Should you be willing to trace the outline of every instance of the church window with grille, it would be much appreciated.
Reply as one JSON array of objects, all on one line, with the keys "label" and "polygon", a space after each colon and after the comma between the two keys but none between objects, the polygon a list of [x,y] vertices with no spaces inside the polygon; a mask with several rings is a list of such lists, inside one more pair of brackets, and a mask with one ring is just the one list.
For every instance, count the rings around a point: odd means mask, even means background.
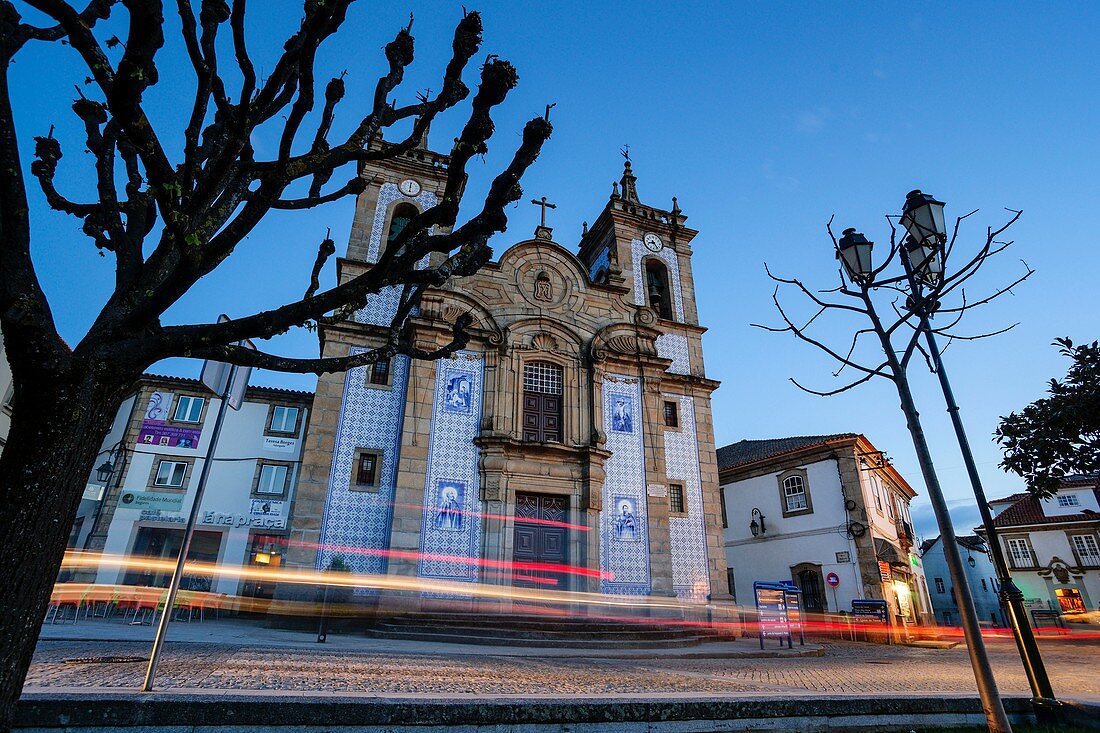
[{"label": "church window with grille", "polygon": [[560,366],[547,362],[536,361],[525,364],[523,368],[523,395],[522,428],[524,441],[562,441],[562,416],[563,370]]},{"label": "church window with grille", "polygon": [[673,320],[673,309],[667,268],[661,261],[651,258],[646,261],[646,275],[647,301],[650,307],[657,311],[660,318],[667,320]]}]

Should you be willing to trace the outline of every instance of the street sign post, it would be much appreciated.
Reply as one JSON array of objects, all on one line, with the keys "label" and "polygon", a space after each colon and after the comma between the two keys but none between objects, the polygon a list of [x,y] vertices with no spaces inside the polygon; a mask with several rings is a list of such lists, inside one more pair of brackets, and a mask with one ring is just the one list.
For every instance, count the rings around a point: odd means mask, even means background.
[{"label": "street sign post", "polygon": [[[225,416],[226,405],[238,411],[242,405],[251,368],[204,360],[201,380],[216,396],[221,398],[193,498],[183,540],[161,613],[142,690],[146,692],[152,691],[158,660],[173,613],[174,603],[180,587],[184,567],[194,533],[206,484]],[[237,344],[255,350],[255,344],[246,340]],[[219,323],[230,319],[223,313],[218,319]]]},{"label": "street sign post", "polygon": [[764,648],[765,637],[778,638],[782,647],[785,638],[789,648],[793,646],[787,604],[787,593],[789,586],[783,583],[755,581],[753,585],[761,650]]}]

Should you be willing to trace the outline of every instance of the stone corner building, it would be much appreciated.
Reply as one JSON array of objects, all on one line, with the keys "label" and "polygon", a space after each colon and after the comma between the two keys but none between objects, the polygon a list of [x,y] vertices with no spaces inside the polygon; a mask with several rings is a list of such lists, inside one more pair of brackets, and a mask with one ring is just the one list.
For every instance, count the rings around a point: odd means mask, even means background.
[{"label": "stone corner building", "polygon": [[[620,182],[575,251],[554,242],[544,219],[534,238],[514,244],[476,274],[427,293],[413,322],[419,343],[430,349],[448,343],[453,322],[465,312],[474,317],[468,349],[435,363],[403,358],[320,377],[295,511],[291,564],[324,569],[338,556],[355,572],[420,577],[429,591],[432,579],[703,600],[727,597],[710,395],[719,385],[705,376],[693,282],[690,243],[695,234],[675,204],[669,212],[640,203],[629,161]],[[412,214],[434,204],[444,187],[448,158],[420,147],[395,160],[364,166],[367,189],[359,196],[346,258],[337,261],[340,282],[365,271]],[[388,324],[399,294],[378,295],[349,322],[320,330],[323,357],[341,356],[380,342],[376,324]]]}]

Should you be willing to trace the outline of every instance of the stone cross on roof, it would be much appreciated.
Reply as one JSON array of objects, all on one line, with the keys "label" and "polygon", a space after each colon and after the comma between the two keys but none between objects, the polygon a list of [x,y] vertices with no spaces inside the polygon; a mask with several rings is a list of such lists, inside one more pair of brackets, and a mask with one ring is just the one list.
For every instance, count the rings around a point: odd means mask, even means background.
[{"label": "stone cross on roof", "polygon": [[535,228],[535,238],[550,240],[552,233],[552,228],[547,226],[546,221],[546,217],[547,209],[556,209],[556,204],[549,202],[544,195],[539,199],[532,199],[531,203],[541,207],[541,214],[540,225]]}]

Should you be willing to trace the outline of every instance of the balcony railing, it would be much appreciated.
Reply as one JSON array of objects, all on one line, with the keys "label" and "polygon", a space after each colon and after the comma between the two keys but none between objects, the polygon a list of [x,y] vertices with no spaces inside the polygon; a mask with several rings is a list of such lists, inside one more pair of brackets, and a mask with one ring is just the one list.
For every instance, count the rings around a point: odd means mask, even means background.
[{"label": "balcony railing", "polygon": [[1088,553],[1083,553],[1073,546],[1072,550],[1078,567],[1083,568],[1100,568],[1100,554]]}]

